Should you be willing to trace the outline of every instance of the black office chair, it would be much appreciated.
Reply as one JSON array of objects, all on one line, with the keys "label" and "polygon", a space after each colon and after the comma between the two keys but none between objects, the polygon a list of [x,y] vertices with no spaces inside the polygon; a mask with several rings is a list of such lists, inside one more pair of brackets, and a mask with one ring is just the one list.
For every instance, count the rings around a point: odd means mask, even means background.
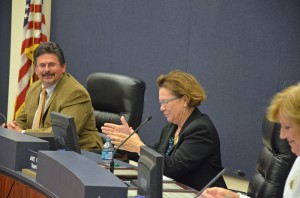
[{"label": "black office chair", "polygon": [[247,192],[247,195],[253,198],[277,198],[282,197],[286,179],[293,164],[297,156],[293,154],[289,145],[287,141],[280,139],[280,125],[275,123],[270,122],[265,118],[262,124],[262,129],[263,147],[261,151],[257,162],[256,169],[253,177],[250,181]]},{"label": "black office chair", "polygon": [[121,116],[124,115],[129,125],[134,129],[141,123],[143,111],[144,103],[144,95],[146,87],[145,82],[140,79],[128,76],[117,74],[98,72],[89,75],[87,79],[86,86],[87,90],[90,94],[96,120],[96,126],[100,133],[103,141],[105,141],[105,134],[101,133],[101,128],[106,122],[111,123],[121,124],[120,119]]}]

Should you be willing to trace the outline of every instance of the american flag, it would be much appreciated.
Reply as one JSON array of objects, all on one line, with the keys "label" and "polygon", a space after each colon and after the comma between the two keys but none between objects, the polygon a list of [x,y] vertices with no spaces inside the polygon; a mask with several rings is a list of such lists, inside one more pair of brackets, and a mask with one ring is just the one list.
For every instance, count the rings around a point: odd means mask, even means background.
[{"label": "american flag", "polygon": [[23,37],[24,39],[22,43],[21,52],[21,63],[19,71],[18,84],[18,89],[14,113],[14,117],[16,117],[20,111],[20,110],[24,104],[25,98],[26,93],[29,87],[33,82],[37,80],[37,78],[34,72],[33,57],[33,53],[40,43],[47,42],[45,19],[43,12],[43,0],[26,0],[25,15],[24,19],[23,32]]}]

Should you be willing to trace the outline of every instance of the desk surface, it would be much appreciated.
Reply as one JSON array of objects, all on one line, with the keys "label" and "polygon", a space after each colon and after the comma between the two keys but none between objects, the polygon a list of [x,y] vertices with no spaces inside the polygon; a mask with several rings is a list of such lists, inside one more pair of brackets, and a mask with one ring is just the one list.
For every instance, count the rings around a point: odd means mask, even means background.
[{"label": "desk surface", "polygon": [[[46,167],[40,170],[38,165],[37,179],[25,174],[18,170],[13,170],[2,165],[0,165],[1,181],[14,181],[10,185],[14,192],[19,192],[18,197],[23,197],[25,188],[29,190],[25,192],[32,192],[32,189],[42,195],[37,197],[48,197],[52,198],[61,197],[69,197],[70,193],[78,192],[77,197],[88,197],[95,194],[106,197],[110,195],[119,194],[123,197],[127,197],[127,186],[119,179],[98,165],[95,161],[97,161],[102,158],[94,153],[82,152],[90,156],[80,155],[74,152],[56,151],[44,151],[39,152],[39,163],[40,167]],[[7,191],[6,183],[0,185],[0,192]],[[89,159],[92,156],[96,158],[92,160]],[[25,197],[32,197],[32,194]],[[76,185],[69,188],[70,185]],[[99,174],[92,174],[96,172]],[[99,178],[96,181],[95,178]],[[113,191],[109,189],[114,189]]]},{"label": "desk surface", "polygon": [[[0,172],[4,173],[4,174],[13,178],[27,185],[31,188],[40,192],[47,197],[56,198],[58,197],[49,190],[43,186],[38,183],[37,183],[35,179],[25,174],[20,171],[14,171],[2,166],[0,166]],[[198,193],[192,189],[185,186],[177,182],[173,181],[165,181],[163,185],[163,197],[170,197],[174,198],[179,197],[194,197]],[[126,181],[131,183],[132,184],[127,184],[129,187],[128,193],[128,197],[133,197],[137,195],[137,191],[136,180],[126,180]],[[129,170],[128,168],[123,168],[125,169],[120,168],[120,172],[121,172],[128,169]],[[91,154],[92,156],[95,154]],[[124,165],[128,166],[128,164]]]}]

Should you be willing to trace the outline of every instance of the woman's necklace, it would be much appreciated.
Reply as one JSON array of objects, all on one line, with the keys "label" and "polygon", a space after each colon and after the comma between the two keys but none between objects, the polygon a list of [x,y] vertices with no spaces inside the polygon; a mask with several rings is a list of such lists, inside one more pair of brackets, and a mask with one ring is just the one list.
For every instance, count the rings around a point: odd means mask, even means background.
[{"label": "woman's necklace", "polygon": [[176,145],[178,141],[179,137],[179,135],[181,128],[178,128],[176,132],[175,131],[174,140],[174,145]]},{"label": "woman's necklace", "polygon": [[176,145],[178,141],[180,132],[181,131],[181,127],[182,127],[184,123],[191,114],[193,110],[194,109],[186,108],[185,108],[181,116],[183,118],[175,133],[174,138],[174,145]]}]

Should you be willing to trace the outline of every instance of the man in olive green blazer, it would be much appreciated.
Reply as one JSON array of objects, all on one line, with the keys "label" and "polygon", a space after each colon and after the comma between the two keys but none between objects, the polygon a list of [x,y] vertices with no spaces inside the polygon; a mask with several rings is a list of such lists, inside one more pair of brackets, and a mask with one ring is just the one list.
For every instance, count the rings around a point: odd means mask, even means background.
[{"label": "man in olive green blazer", "polygon": [[[50,114],[53,111],[74,117],[74,119],[78,135],[81,149],[92,150],[102,149],[102,143],[97,130],[90,97],[85,88],[72,76],[66,72],[66,66],[62,50],[60,48],[55,42],[42,43],[35,51],[34,54],[35,72],[39,79],[30,86],[26,94],[25,103],[20,112],[17,116],[15,121],[8,123],[8,128],[17,131],[28,134],[38,132],[52,133],[52,126]],[[42,88],[45,87],[48,94],[46,100],[40,123],[39,128],[34,128],[34,126]]]}]

